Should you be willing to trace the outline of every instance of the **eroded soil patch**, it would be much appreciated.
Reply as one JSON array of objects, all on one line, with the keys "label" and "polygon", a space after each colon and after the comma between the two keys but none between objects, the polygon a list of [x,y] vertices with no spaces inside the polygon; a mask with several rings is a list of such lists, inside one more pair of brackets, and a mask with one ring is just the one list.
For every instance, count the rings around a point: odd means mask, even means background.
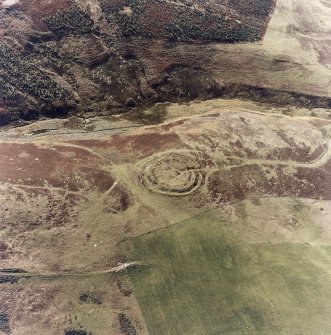
[{"label": "eroded soil patch", "polygon": [[120,328],[121,328],[123,334],[128,335],[137,335],[137,332],[132,322],[131,321],[125,314],[122,313],[118,315],[118,320],[120,324]]},{"label": "eroded soil patch", "polygon": [[11,334],[11,330],[10,326],[9,317],[4,313],[0,313],[0,331],[4,332],[6,334]]}]

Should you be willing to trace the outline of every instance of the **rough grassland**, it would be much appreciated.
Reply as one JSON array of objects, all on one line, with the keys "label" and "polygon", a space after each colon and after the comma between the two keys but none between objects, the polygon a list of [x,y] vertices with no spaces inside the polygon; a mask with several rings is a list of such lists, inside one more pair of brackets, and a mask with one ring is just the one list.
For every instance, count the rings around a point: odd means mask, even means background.
[{"label": "rough grassland", "polygon": [[302,244],[248,244],[244,236],[240,237],[210,215],[206,214],[168,229],[164,229],[123,242],[121,248],[128,260],[139,260],[145,262],[145,266],[140,266],[129,270],[136,294],[151,335],[218,335],[257,334],[261,335],[284,334],[292,335],[331,334],[331,328],[331,293],[330,289],[331,247],[319,247]]}]

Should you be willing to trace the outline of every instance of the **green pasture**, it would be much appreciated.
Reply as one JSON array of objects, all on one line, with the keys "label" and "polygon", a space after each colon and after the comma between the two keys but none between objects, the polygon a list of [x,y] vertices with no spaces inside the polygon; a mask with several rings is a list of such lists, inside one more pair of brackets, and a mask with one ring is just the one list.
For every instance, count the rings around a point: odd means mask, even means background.
[{"label": "green pasture", "polygon": [[251,334],[271,335],[275,334],[298,335],[331,335],[331,247],[315,247],[303,244],[250,244],[240,233],[228,228],[209,215],[203,215],[179,225],[164,229],[126,241],[121,244],[121,249],[127,260],[139,260],[145,264],[128,270],[139,303],[151,335],[228,335]]}]

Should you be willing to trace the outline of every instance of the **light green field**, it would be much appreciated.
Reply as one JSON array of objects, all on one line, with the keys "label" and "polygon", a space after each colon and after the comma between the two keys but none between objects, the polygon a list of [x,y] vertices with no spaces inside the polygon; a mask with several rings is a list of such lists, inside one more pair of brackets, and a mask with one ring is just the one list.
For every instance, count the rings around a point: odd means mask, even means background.
[{"label": "light green field", "polygon": [[151,335],[222,335],[253,334],[324,335],[331,334],[331,247],[316,247],[299,244],[263,244],[255,245],[247,243],[244,235],[239,239],[237,234],[233,233],[210,215],[204,215],[171,228],[164,229],[123,242],[121,246],[122,251],[128,260],[139,260],[144,262],[146,266],[138,266],[129,270],[136,294]]}]

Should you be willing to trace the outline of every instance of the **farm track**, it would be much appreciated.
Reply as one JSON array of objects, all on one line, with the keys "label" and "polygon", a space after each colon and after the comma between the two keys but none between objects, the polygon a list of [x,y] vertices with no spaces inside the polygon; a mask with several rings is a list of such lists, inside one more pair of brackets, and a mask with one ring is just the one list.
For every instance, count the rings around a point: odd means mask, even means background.
[{"label": "farm track", "polygon": [[118,273],[124,271],[128,268],[141,265],[145,265],[143,263],[137,261],[122,263],[112,268],[100,270],[82,271],[77,272],[73,271],[54,272],[38,273],[30,272],[22,270],[18,271],[8,269],[0,269],[0,275],[7,276],[11,276],[18,279],[41,279],[45,280],[50,279],[60,279],[66,277],[80,277],[95,276],[113,273]]}]

